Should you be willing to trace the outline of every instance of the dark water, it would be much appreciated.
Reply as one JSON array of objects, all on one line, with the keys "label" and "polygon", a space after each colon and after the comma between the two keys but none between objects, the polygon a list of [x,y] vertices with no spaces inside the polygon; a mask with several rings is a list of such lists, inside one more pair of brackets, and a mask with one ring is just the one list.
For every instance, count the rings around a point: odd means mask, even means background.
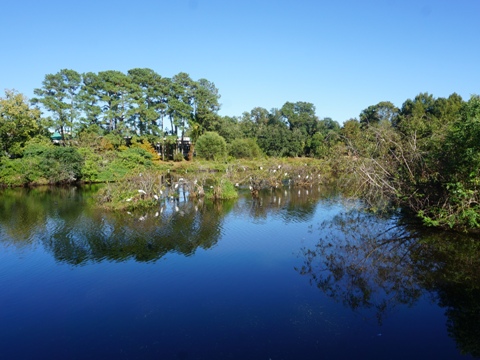
[{"label": "dark water", "polygon": [[1,194],[0,211],[0,355],[2,359],[306,359],[467,359],[480,355],[480,246],[476,239],[449,234],[420,233],[397,215],[381,218],[363,213],[330,194],[311,189],[266,193],[257,201],[246,195],[237,201],[219,204],[197,203],[180,197],[179,202],[169,202],[147,213],[135,214],[112,214],[97,210],[92,206],[92,191],[73,189],[8,190]]}]

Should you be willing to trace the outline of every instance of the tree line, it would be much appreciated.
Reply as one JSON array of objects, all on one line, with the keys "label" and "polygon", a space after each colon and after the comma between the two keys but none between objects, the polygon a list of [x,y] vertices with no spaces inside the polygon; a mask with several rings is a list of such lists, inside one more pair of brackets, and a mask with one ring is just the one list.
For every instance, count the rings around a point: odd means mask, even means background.
[{"label": "tree line", "polygon": [[[30,174],[39,164],[43,164],[42,176],[48,182],[81,178],[88,181],[103,181],[114,175],[120,177],[129,170],[128,160],[145,166],[157,158],[157,143],[177,150],[176,138],[187,136],[192,140],[190,160],[196,150],[199,157],[211,159],[270,157],[310,157],[322,159],[333,176],[341,180],[346,188],[356,189],[366,200],[381,196],[391,202],[416,213],[431,225],[455,227],[459,224],[467,228],[480,228],[479,170],[480,166],[480,99],[475,95],[465,102],[458,94],[437,98],[425,92],[405,101],[399,108],[387,100],[364,108],[358,117],[346,120],[342,125],[330,118],[319,119],[312,103],[300,101],[290,102],[269,110],[257,107],[238,116],[219,116],[220,94],[213,82],[203,79],[195,81],[187,74],[182,72],[170,78],[161,76],[151,69],[133,69],[125,73],[113,71],[80,74],[74,70],[62,69],[58,73],[46,75],[41,87],[34,90],[35,97],[30,101],[21,94],[8,90],[0,101],[0,175],[2,184],[28,183],[40,175]],[[53,149],[50,140],[51,130],[57,130],[62,136],[62,149]],[[47,169],[70,167],[62,176],[50,178],[46,175]],[[77,167],[70,166],[74,158],[83,163]],[[184,154],[181,150],[175,160],[181,160]],[[66,160],[59,166],[57,160],[63,156]],[[132,138],[132,144],[127,144],[125,138]]]}]

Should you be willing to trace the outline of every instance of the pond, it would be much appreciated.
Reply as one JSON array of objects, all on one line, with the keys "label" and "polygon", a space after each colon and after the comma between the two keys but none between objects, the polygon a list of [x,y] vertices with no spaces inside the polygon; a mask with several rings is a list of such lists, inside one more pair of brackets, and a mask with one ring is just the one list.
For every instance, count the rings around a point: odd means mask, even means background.
[{"label": "pond", "polygon": [[181,194],[178,200],[169,200],[146,213],[110,213],[94,208],[92,195],[96,189],[73,188],[63,189],[16,189],[2,191],[0,207],[0,353],[4,359],[272,359],[468,359],[480,356],[479,240],[465,236],[419,231],[399,214],[376,216],[361,211],[357,203],[351,203],[324,189],[287,189],[262,193],[257,200],[245,193],[237,201],[214,203],[192,201]]}]

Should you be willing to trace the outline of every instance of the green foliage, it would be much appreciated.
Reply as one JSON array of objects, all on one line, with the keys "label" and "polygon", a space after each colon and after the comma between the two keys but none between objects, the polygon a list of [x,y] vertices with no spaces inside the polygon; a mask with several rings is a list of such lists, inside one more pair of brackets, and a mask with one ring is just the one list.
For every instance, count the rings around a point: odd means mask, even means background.
[{"label": "green foliage", "polygon": [[288,102],[283,105],[280,111],[285,120],[289,124],[290,130],[298,129],[306,135],[313,135],[316,129],[318,119],[315,114],[315,107],[312,103],[304,102],[298,102],[294,103]]},{"label": "green foliage", "polygon": [[32,141],[26,146],[23,158],[10,160],[5,158],[1,163],[0,174],[2,184],[9,186],[19,186],[27,184],[47,184],[68,183],[76,181],[81,179],[84,160],[80,154],[75,148],[54,146]]},{"label": "green foliage", "polygon": [[138,147],[132,147],[118,153],[118,157],[130,168],[134,168],[138,165],[143,165],[149,167],[153,165],[152,161],[153,155],[145,149]]},{"label": "green foliage", "polygon": [[[104,138],[106,142],[107,142],[105,146],[110,148],[113,147],[114,149],[118,149],[122,146],[126,146],[126,141],[124,137],[117,133],[110,133],[106,135],[105,134]],[[112,145],[107,145],[110,144]]]},{"label": "green foliage", "polygon": [[391,123],[398,117],[399,109],[390,102],[386,100],[375,105],[370,106],[366,109],[361,112],[360,117],[360,123],[363,128],[367,127],[371,125],[376,125],[383,121]]},{"label": "green foliage", "polygon": [[0,98],[0,156],[18,157],[22,156],[24,146],[27,141],[36,135],[41,133],[40,122],[40,114],[39,110],[30,108],[26,98],[21,94],[14,91],[5,90],[5,98]]},{"label": "green foliage", "polygon": [[69,183],[81,179],[83,163],[83,159],[80,153],[75,148],[69,147],[54,147],[49,149],[44,153],[42,155],[40,165],[39,163],[41,169],[50,183]]},{"label": "green foliage", "polygon": [[30,157],[41,156],[45,154],[47,152],[55,147],[52,143],[51,140],[45,137],[35,137],[27,142],[25,146],[24,153],[24,157]]},{"label": "green foliage", "polygon": [[77,109],[78,93],[80,89],[81,81],[81,75],[73,70],[63,69],[55,74],[47,74],[42,84],[42,88],[35,89],[34,92],[37,97],[31,100],[35,104],[41,104],[43,108],[51,113],[54,121],[53,125],[60,133],[65,141],[65,133],[67,130],[71,131],[73,127],[74,123],[77,118]]},{"label": "green foliage", "polygon": [[480,227],[480,145],[477,141],[480,137],[480,97],[472,96],[470,100],[462,107],[460,116],[457,121],[453,122],[445,136],[442,148],[433,153],[437,158],[438,172],[442,174],[436,194],[440,194],[441,206],[433,206],[423,211],[420,215],[428,224],[438,225],[453,228],[471,229]]},{"label": "green foliage", "polygon": [[292,133],[284,123],[277,123],[279,124],[269,125],[260,129],[257,135],[257,142],[262,151],[268,156],[279,157],[295,156],[302,150],[301,145],[292,141]]},{"label": "green foliage", "polygon": [[205,192],[205,198],[212,200],[223,200],[234,199],[238,197],[238,193],[235,187],[229,180],[222,178],[215,178],[208,188]]},{"label": "green foliage", "polygon": [[25,182],[25,163],[18,159],[11,159],[3,157],[2,159],[0,156],[0,178],[3,186],[11,187],[16,186],[22,186]]},{"label": "green foliage", "polygon": [[184,157],[182,152],[178,152],[174,154],[173,159],[176,162],[180,162],[184,161]]},{"label": "green foliage", "polygon": [[78,150],[84,160],[84,164],[81,170],[81,177],[83,181],[88,182],[95,182],[99,181],[99,176],[101,171],[101,167],[102,157],[94,152],[91,148],[79,148]]},{"label": "green foliage", "polygon": [[228,154],[234,158],[241,159],[250,159],[257,158],[262,156],[262,152],[260,148],[254,139],[234,139],[229,145],[229,149]]},{"label": "green foliage", "polygon": [[220,160],[225,158],[227,154],[227,148],[225,140],[221,136],[214,132],[207,132],[201,136],[200,136],[196,144],[196,149],[198,156],[207,160]]}]

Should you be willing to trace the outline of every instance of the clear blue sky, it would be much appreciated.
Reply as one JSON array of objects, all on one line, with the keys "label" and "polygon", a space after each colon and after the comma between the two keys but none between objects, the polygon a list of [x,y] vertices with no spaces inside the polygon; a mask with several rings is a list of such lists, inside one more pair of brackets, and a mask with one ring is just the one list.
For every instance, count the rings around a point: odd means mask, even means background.
[{"label": "clear blue sky", "polygon": [[473,94],[480,94],[480,0],[363,0],[298,0],[292,1],[274,0],[196,0],[76,1],[0,0],[0,90],[15,89],[31,98],[34,88],[40,87],[45,75],[66,68],[81,72],[111,70],[127,71],[132,68],[147,66],[166,78],[185,71],[195,80],[205,78],[215,83],[221,95],[222,115],[237,116],[258,106],[268,109],[281,107],[286,101],[305,101],[313,103],[320,118],[330,117],[339,122],[355,117],[368,106],[387,100],[398,106],[421,92],[427,92],[437,97],[445,97],[456,91],[466,100]]}]

